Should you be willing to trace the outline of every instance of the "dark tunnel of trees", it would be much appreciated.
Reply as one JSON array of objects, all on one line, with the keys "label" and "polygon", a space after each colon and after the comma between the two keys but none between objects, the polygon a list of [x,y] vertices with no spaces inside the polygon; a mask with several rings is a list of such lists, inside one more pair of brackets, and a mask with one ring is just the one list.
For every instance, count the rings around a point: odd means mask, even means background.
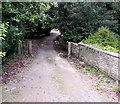
[{"label": "dark tunnel of trees", "polygon": [[[6,52],[6,58],[3,59],[9,58],[7,57],[13,55],[16,53],[16,52],[19,41],[23,41],[27,38],[28,39],[39,39],[43,37],[44,36],[48,36],[52,28],[56,28],[60,30],[63,35],[64,39],[64,41],[69,41],[78,42],[82,41],[87,38],[92,34],[96,33],[97,35],[98,28],[105,27],[101,29],[102,32],[107,31],[109,34],[109,31],[113,33],[115,38],[119,39],[120,31],[119,33],[120,19],[119,17],[120,13],[120,3],[116,2],[74,2],[76,3],[68,2],[62,2],[56,3],[48,2],[38,2],[40,3],[34,2],[5,2],[3,3],[2,4],[2,22],[0,26],[2,30],[2,34],[0,36],[2,41],[2,48],[3,52]],[[111,43],[108,41],[108,39],[106,43],[110,43],[105,45],[111,45],[112,47],[118,49],[118,45],[112,45],[110,44],[116,44],[115,42]],[[107,28],[109,30],[104,30]]]}]

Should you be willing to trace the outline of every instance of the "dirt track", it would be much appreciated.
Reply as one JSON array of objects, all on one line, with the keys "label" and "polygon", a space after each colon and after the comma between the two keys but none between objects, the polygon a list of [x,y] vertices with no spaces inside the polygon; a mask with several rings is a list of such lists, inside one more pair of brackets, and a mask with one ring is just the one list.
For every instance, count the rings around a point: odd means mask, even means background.
[{"label": "dirt track", "polygon": [[53,40],[54,40],[56,36],[55,34],[51,34],[51,36],[50,37],[46,37],[40,45],[40,49],[38,51],[37,57],[35,58],[31,64],[31,66],[27,72],[23,73],[23,78],[18,84],[19,87],[16,88],[15,89],[19,88],[14,97],[12,97],[8,100],[6,101],[13,102],[107,102],[109,101],[107,97],[105,96],[100,95],[93,87],[93,83],[90,78],[83,74],[76,71],[76,69],[70,65],[70,64],[67,60],[60,57],[58,53],[54,50],[53,45]]}]

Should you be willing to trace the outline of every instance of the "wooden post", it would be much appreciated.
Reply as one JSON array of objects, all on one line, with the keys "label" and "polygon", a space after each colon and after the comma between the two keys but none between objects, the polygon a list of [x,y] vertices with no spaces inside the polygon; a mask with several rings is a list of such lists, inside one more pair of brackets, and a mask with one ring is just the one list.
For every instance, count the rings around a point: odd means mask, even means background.
[{"label": "wooden post", "polygon": [[23,54],[23,44],[21,40],[21,54]]},{"label": "wooden post", "polygon": [[18,46],[18,55],[21,55],[21,43],[19,41]]},{"label": "wooden post", "polygon": [[80,44],[78,43],[79,50],[78,57],[79,59],[80,57]]},{"label": "wooden post", "polygon": [[29,49],[28,47],[29,51],[29,54],[32,54],[32,42],[33,41],[29,40]]},{"label": "wooden post", "polygon": [[71,42],[68,42],[68,59],[71,55]]},{"label": "wooden post", "polygon": [[30,41],[26,40],[26,51],[28,55],[29,53],[29,42]]},{"label": "wooden post", "polygon": [[25,46],[25,42],[24,40],[22,44],[23,54],[25,54],[26,50]]}]

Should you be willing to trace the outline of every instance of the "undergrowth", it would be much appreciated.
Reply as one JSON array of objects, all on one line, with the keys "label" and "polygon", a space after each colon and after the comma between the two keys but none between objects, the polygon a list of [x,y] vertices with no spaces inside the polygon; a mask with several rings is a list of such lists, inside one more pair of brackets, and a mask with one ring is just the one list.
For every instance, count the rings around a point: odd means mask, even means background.
[{"label": "undergrowth", "polygon": [[120,47],[119,46],[120,36],[116,35],[114,34],[116,33],[111,32],[109,29],[109,28],[101,26],[103,27],[99,28],[97,32],[88,36],[89,37],[85,39],[84,38],[83,43],[88,44],[98,44],[96,45],[100,46],[100,48],[105,50],[119,53]]}]

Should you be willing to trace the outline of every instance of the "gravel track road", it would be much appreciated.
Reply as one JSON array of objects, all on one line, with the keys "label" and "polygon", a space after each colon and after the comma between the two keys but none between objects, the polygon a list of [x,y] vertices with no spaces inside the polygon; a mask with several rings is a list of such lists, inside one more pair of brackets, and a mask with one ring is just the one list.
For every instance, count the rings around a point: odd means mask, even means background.
[{"label": "gravel track road", "polygon": [[52,33],[49,37],[44,38],[40,45],[40,48],[38,49],[38,53],[36,57],[31,64],[31,67],[29,67],[28,71],[26,71],[23,75],[24,78],[18,83],[18,87],[17,88],[19,89],[16,93],[14,97],[6,101],[11,102],[109,102],[109,100],[106,96],[102,95],[99,94],[94,88],[92,84],[94,84],[93,83],[90,78],[83,74],[84,73],[77,72],[75,68],[72,66],[70,64],[67,60],[60,57],[58,51],[57,53],[53,47],[53,41],[56,37],[56,34]]}]

